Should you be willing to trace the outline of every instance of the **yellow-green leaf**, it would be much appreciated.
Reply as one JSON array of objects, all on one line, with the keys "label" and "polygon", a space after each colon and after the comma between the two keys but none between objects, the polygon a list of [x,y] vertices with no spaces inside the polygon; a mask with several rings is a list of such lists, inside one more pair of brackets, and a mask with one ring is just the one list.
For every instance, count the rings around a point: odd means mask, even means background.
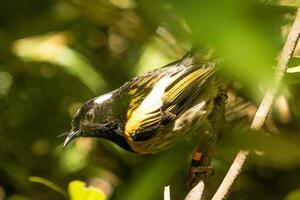
[{"label": "yellow-green leaf", "polygon": [[48,180],[41,177],[34,176],[30,176],[32,177],[29,177],[29,181],[32,182],[41,184],[46,186],[63,195],[63,196],[67,196],[65,190],[54,183]]},{"label": "yellow-green leaf", "polygon": [[299,200],[300,198],[300,189],[296,190],[295,190],[291,192],[286,196],[285,200]]},{"label": "yellow-green leaf", "polygon": [[105,194],[100,190],[96,188],[92,187],[86,187],[85,183],[81,181],[79,181],[75,180],[77,181],[72,181],[69,185],[68,189],[70,197],[71,200],[105,200]]}]

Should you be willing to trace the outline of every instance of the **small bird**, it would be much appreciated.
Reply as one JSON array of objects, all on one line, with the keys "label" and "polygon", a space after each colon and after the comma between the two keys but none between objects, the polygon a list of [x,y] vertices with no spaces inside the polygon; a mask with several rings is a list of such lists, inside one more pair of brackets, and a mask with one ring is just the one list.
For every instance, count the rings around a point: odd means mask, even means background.
[{"label": "small bird", "polygon": [[195,60],[195,56],[189,54],[178,61],[169,64],[163,67],[138,76],[127,82],[119,88],[113,91],[87,101],[77,112],[71,123],[72,128],[64,142],[64,148],[75,138],[80,137],[95,137],[107,139],[125,149],[136,153],[145,154],[152,154],[164,150],[168,148],[178,141],[192,134],[193,130],[201,124],[213,110],[214,106],[214,101],[220,92],[219,82],[215,77],[218,66],[218,62],[206,62],[198,64]]}]

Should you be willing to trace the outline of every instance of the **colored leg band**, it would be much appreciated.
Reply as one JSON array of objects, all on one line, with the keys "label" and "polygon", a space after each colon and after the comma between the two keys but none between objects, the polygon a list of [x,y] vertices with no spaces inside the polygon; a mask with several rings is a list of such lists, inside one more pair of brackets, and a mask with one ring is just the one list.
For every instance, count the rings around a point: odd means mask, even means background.
[{"label": "colored leg band", "polygon": [[199,166],[200,164],[200,163],[202,156],[202,152],[194,152],[191,164],[193,166]]}]

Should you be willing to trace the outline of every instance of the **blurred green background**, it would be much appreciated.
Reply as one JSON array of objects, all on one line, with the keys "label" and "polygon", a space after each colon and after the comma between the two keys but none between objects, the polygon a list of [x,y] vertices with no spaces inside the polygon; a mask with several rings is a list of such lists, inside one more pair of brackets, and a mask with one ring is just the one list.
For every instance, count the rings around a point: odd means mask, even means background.
[{"label": "blurred green background", "polygon": [[[222,70],[222,77],[229,82],[230,88],[228,109],[219,140],[214,153],[213,166],[215,173],[208,181],[208,197],[214,193],[238,150],[242,148],[264,151],[262,155],[252,154],[245,170],[235,186],[229,199],[300,199],[300,103],[300,81],[299,64],[300,48],[297,48],[280,95],[274,106],[272,114],[267,123],[263,134],[253,134],[246,131],[265,90],[271,85],[277,57],[282,47],[300,2],[292,0],[265,1],[251,0],[198,0],[181,1],[162,0],[158,1],[142,0],[1,0],[0,7],[0,199],[18,200],[83,199],[119,199],[132,200],[163,199],[163,186],[171,184],[171,200],[183,199],[186,171],[193,145],[190,140],[158,155],[141,156],[129,153],[106,141],[85,138],[79,139],[65,150],[61,149],[64,137],[56,137],[69,129],[71,118],[82,103],[91,98],[117,88],[135,75],[164,65],[181,57],[193,46],[214,48],[217,56],[224,58],[225,64]],[[84,183],[99,189],[85,188]]]}]

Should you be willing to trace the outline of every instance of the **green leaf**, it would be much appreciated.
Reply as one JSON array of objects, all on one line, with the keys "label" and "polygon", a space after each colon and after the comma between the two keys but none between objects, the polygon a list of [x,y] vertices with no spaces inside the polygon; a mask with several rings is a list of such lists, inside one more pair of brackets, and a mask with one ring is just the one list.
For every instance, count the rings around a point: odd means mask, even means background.
[{"label": "green leaf", "polygon": [[172,9],[171,12],[181,16],[190,30],[193,42],[197,44],[210,44],[217,49],[218,53],[225,59],[226,63],[222,70],[224,74],[233,79],[240,81],[250,88],[254,97],[259,97],[257,90],[257,83],[260,82],[270,86],[273,81],[273,71],[274,59],[278,52],[280,45],[274,36],[276,35],[276,24],[274,23],[279,16],[274,13],[270,16],[265,10],[260,7],[259,1],[243,1],[237,0],[221,1],[223,0],[213,1],[205,0],[199,1],[195,0],[183,1],[169,1]]},{"label": "green leaf", "polygon": [[300,66],[298,66],[294,67],[288,68],[286,72],[289,73],[296,73],[300,72]]},{"label": "green leaf", "polygon": [[289,67],[287,71],[288,73],[292,73],[293,72],[288,72],[290,70],[295,67],[296,67],[300,66],[300,57],[296,56],[294,57],[292,57],[289,62],[288,65]]},{"label": "green leaf", "polygon": [[289,84],[295,84],[300,82],[300,57],[292,57],[288,65],[289,67],[286,72],[285,78],[285,82]]},{"label": "green leaf", "polygon": [[289,67],[286,72],[289,73],[296,73],[300,72],[300,57],[292,57],[291,60],[290,59],[288,66],[289,64]]},{"label": "green leaf", "polygon": [[300,189],[296,190],[295,190],[291,192],[286,196],[285,200],[299,200],[300,198]]},{"label": "green leaf", "polygon": [[70,197],[71,200],[104,200],[106,199],[105,195],[102,191],[97,189],[93,187],[86,187],[85,183],[84,182],[75,180],[70,183],[68,189]]},{"label": "green leaf", "polygon": [[64,189],[63,189],[59,186],[52,182],[46,179],[39,177],[35,176],[31,176],[30,178],[29,176],[29,181],[32,182],[41,184],[46,186],[63,195],[63,196],[67,196],[67,195]]}]

